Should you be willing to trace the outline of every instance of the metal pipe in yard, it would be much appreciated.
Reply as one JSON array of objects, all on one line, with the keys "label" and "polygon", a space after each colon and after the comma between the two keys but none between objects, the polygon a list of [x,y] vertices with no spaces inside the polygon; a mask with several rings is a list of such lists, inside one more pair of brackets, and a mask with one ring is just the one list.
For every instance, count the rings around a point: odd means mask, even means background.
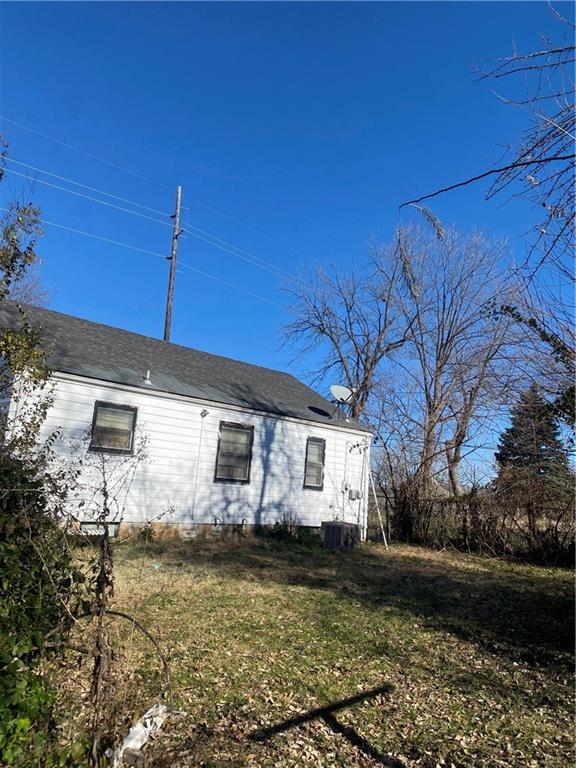
[{"label": "metal pipe in yard", "polygon": [[385,532],[379,504],[376,492],[374,480],[372,472],[370,472],[370,480],[379,520],[385,548],[388,549],[388,545],[387,538]]}]

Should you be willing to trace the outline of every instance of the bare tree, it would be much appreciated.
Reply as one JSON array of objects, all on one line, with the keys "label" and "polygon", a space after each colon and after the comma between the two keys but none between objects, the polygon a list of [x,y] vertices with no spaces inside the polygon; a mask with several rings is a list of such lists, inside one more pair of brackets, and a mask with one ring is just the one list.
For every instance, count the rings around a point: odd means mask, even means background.
[{"label": "bare tree", "polygon": [[524,98],[502,98],[506,103],[529,111],[531,124],[508,149],[512,160],[511,167],[499,172],[488,191],[488,199],[503,193],[510,193],[512,197],[525,197],[543,210],[543,217],[535,228],[535,238],[530,249],[532,271],[536,271],[545,261],[552,261],[571,280],[573,276],[572,269],[564,257],[573,255],[575,214],[574,203],[574,148],[576,121],[573,74],[576,47],[567,41],[558,44],[543,38],[543,49],[524,54],[514,51],[512,56],[499,60],[497,65],[481,76],[496,81],[523,77],[527,91]]},{"label": "bare tree", "polygon": [[511,299],[512,286],[505,266],[506,248],[504,243],[489,240],[479,233],[463,236],[452,230],[438,237],[431,232],[410,228],[399,232],[399,247],[405,267],[405,280],[409,289],[402,294],[400,305],[404,321],[410,325],[409,340],[393,361],[394,372],[387,370],[379,388],[380,398],[376,420],[385,444],[389,448],[395,444],[406,455],[408,446],[413,476],[417,479],[425,496],[438,493],[438,476],[447,474],[452,492],[456,497],[463,492],[459,471],[463,457],[477,446],[471,435],[478,433],[496,405],[506,399],[505,391],[506,379],[514,372],[511,363],[513,320],[491,309],[494,296]]},{"label": "bare tree", "polygon": [[48,306],[51,300],[51,296],[50,291],[44,286],[40,267],[40,263],[38,260],[29,267],[23,276],[14,282],[9,291],[7,298],[18,303],[43,307]]},{"label": "bare tree", "polygon": [[571,280],[573,276],[571,257],[573,253],[575,221],[574,194],[574,148],[576,120],[574,93],[574,65],[576,48],[573,43],[573,25],[552,9],[567,32],[566,39],[554,42],[544,38],[541,49],[526,53],[514,50],[511,56],[499,59],[488,70],[479,72],[481,80],[488,79],[498,83],[522,80],[525,91],[523,95],[499,97],[508,104],[527,111],[529,115],[529,127],[507,146],[507,162],[409,201],[400,206],[412,205],[473,183],[493,178],[486,194],[487,199],[506,194],[512,198],[521,197],[529,201],[544,213],[534,229],[534,237],[530,247],[526,265],[532,275],[545,263],[554,263],[555,267]]},{"label": "bare tree", "polygon": [[463,494],[459,471],[464,457],[476,448],[493,416],[493,408],[506,400],[506,383],[514,371],[512,354],[515,319],[493,308],[514,300],[513,284],[506,266],[507,246],[478,234],[463,236],[452,230],[446,233],[437,221],[432,229],[405,228],[400,231],[395,245],[385,248],[372,246],[366,267],[344,275],[333,270],[331,276],[322,271],[292,291],[294,320],[285,330],[288,339],[307,352],[321,347],[325,356],[315,380],[322,381],[335,372],[353,391],[350,414],[368,419],[390,453],[397,452],[408,475],[416,477],[423,495],[433,495],[439,491],[438,476],[446,475],[453,495]]},{"label": "bare tree", "polygon": [[372,244],[368,262],[362,270],[351,269],[348,273],[334,269],[329,273],[321,269],[298,283],[297,287],[289,289],[293,299],[291,310],[294,320],[284,328],[285,340],[304,352],[321,349],[325,358],[315,376],[315,381],[325,381],[330,374],[342,379],[353,393],[349,406],[351,415],[356,419],[364,413],[378,371],[383,361],[406,342],[411,322],[400,310],[398,298],[403,289],[401,262],[393,247],[383,250]]}]

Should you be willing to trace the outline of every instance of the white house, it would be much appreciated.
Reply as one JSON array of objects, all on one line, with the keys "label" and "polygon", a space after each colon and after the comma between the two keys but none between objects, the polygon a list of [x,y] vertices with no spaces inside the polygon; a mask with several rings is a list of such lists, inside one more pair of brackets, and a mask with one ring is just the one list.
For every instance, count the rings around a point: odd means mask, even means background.
[{"label": "white house", "polygon": [[[371,434],[360,424],[346,420],[334,405],[289,374],[214,355],[44,309],[23,306],[28,323],[41,327],[54,390],[53,401],[42,430],[42,440],[59,428],[61,435],[55,445],[58,455],[79,461],[82,468],[73,509],[87,529],[102,511],[102,478],[105,474],[112,499],[110,515],[121,524],[121,530],[146,523],[192,536],[203,526],[260,526],[288,520],[300,526],[320,527],[321,521],[342,520],[360,525],[364,532],[366,524]],[[16,306],[4,301],[0,308],[0,327],[16,327],[20,321]]]}]

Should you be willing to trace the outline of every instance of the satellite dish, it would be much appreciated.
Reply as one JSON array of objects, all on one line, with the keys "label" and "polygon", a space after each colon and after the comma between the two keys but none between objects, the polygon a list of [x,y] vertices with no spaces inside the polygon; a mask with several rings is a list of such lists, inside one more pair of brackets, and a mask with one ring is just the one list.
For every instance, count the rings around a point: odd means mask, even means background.
[{"label": "satellite dish", "polygon": [[348,404],[354,392],[349,388],[344,386],[338,385],[330,385],[330,391],[335,400],[339,403],[344,404]]}]

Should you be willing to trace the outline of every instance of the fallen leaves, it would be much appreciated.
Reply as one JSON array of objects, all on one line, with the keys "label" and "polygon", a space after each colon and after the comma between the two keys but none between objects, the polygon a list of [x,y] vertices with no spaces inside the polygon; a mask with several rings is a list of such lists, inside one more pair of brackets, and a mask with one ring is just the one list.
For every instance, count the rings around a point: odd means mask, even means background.
[{"label": "fallen leaves", "polygon": [[[198,766],[364,768],[381,765],[459,768],[510,766],[565,768],[572,760],[573,693],[569,678],[572,587],[568,573],[501,564],[481,558],[402,547],[367,547],[345,555],[251,542],[236,544],[221,541],[158,544],[146,556],[125,546],[117,558],[116,607],[127,606],[155,636],[169,657],[179,707],[189,713],[186,722],[174,723],[151,744],[151,765],[163,768]],[[126,665],[125,710],[136,713],[156,695],[158,678],[153,655],[142,638],[120,630],[118,663]],[[258,742],[252,734],[382,685],[384,681],[395,686],[392,694],[380,694],[335,713],[331,728],[320,716]],[[67,704],[80,705],[83,694],[80,676],[61,670],[62,712],[69,712],[65,738],[75,738],[84,722]],[[151,562],[162,564],[160,569],[147,568]]]}]

